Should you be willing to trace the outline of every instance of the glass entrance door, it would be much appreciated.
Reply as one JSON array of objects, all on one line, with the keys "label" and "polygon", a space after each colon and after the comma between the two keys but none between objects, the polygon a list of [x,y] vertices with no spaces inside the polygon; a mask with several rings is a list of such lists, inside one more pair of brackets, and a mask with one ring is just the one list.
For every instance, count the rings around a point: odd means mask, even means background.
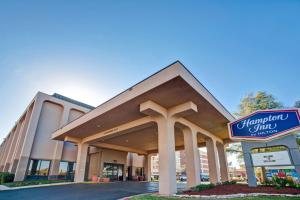
[{"label": "glass entrance door", "polygon": [[110,181],[122,181],[123,179],[123,173],[124,165],[120,164],[110,163],[104,163],[103,173],[103,177],[104,177],[110,178]]}]

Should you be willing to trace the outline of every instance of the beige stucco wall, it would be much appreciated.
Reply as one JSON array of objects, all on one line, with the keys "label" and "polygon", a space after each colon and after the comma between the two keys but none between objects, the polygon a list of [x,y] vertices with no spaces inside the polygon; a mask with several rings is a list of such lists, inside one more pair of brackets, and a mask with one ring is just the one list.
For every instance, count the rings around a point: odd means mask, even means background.
[{"label": "beige stucco wall", "polygon": [[[65,161],[75,162],[76,161],[77,153],[77,146],[75,144],[68,142],[64,142],[64,145],[62,155],[62,160]],[[70,109],[69,117],[68,118],[68,122],[70,122],[76,119],[84,114],[84,112],[76,110],[77,109]]]},{"label": "beige stucco wall", "polygon": [[59,128],[63,110],[62,106],[49,101],[44,101],[42,109],[41,114],[39,119],[36,133],[31,153],[31,158],[40,159],[44,159],[51,160],[53,157],[54,150],[56,146],[56,141],[50,139],[53,132]]},{"label": "beige stucco wall", "polygon": [[89,162],[88,177],[89,181],[92,177],[93,176],[98,176],[100,175],[100,171],[101,159],[102,152],[95,152],[97,153],[93,153],[88,156],[90,156],[89,158]]},{"label": "beige stucco wall", "polygon": [[139,154],[133,153],[133,157],[132,166],[137,167],[143,167],[144,157],[145,156],[141,156],[137,155]]},{"label": "beige stucco wall", "polygon": [[127,152],[124,152],[112,150],[104,149],[102,152],[102,163],[113,163],[124,164],[125,166],[127,159]]}]

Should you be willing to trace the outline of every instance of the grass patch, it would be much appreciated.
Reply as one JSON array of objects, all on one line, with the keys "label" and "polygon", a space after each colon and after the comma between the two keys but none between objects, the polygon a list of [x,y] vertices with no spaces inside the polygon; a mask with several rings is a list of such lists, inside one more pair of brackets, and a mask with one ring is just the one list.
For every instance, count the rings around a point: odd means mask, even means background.
[{"label": "grass patch", "polygon": [[72,181],[66,180],[31,180],[29,181],[23,181],[15,182],[5,183],[1,184],[4,185],[8,187],[17,187],[26,186],[35,185],[50,184],[57,183],[70,182]]},{"label": "grass patch", "polygon": [[[180,200],[188,200],[195,199],[204,200],[208,198],[185,198],[167,197],[161,197],[154,195],[140,195],[142,196],[138,196],[130,198],[132,200]],[[267,196],[259,196],[257,197],[251,197],[235,198],[231,198],[231,200],[299,200],[299,197],[285,197]]]}]

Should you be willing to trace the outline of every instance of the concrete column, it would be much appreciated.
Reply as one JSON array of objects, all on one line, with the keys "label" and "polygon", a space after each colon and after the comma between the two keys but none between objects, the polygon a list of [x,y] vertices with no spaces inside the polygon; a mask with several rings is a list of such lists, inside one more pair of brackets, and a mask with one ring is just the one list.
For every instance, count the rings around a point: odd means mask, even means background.
[{"label": "concrete column", "polygon": [[[62,156],[64,143],[63,141],[55,141],[56,143],[55,149],[53,155],[52,162],[51,160],[50,172],[49,174],[51,179],[56,179],[59,173],[59,167]],[[61,127],[67,124],[68,122],[69,115],[70,111],[70,108],[65,106],[61,117],[60,126]]]},{"label": "concrete column", "polygon": [[219,159],[220,166],[221,180],[223,182],[228,181],[229,179],[228,174],[228,170],[227,159],[225,149],[225,145],[218,142],[217,143],[217,147]]},{"label": "concrete column", "polygon": [[7,164],[8,162],[8,171],[11,172],[12,163],[13,161],[14,151],[16,147],[16,142],[17,144],[18,137],[20,133],[20,129],[22,124],[19,122],[16,126],[16,128],[13,134],[12,140],[10,148],[8,152],[8,156],[6,162]]},{"label": "concrete column", "polygon": [[0,169],[2,173],[4,170],[5,163],[6,153],[8,144],[8,140],[6,137],[3,143],[2,155],[1,157],[0,164],[1,162]]},{"label": "concrete column", "polygon": [[19,129],[17,137],[15,139],[15,146],[12,152],[11,164],[10,171],[11,173],[15,173],[16,167],[17,167],[16,165],[17,163],[15,162],[16,158],[16,154],[18,147],[20,144],[20,139],[23,131],[24,125],[24,120],[25,122],[24,118],[23,120],[21,119],[19,123],[20,123],[20,129]]},{"label": "concrete column", "polygon": [[12,165],[11,170],[12,173],[16,173],[17,165],[18,165],[20,156],[24,142],[26,133],[31,116],[33,110],[33,106],[30,106],[27,112],[26,113],[24,121],[23,121],[16,146],[13,157],[13,161]]},{"label": "concrete column", "polygon": [[147,154],[149,155],[144,155],[144,165],[143,163],[144,168],[144,172],[146,181],[151,181],[151,154]]},{"label": "concrete column", "polygon": [[[257,182],[255,174],[254,167],[252,162],[251,153],[250,149],[255,147],[254,145],[252,148],[252,143],[250,142],[241,142],[243,153],[243,154],[245,165],[247,176],[248,181],[248,186],[251,187],[255,187],[257,186]],[[255,144],[254,142],[253,144]]]},{"label": "concrete column", "polygon": [[175,146],[174,125],[174,121],[170,119],[162,117],[158,117],[157,119],[158,133],[158,141],[159,163],[159,194],[164,195],[168,195],[175,194],[177,191],[176,176],[176,171],[175,150]]},{"label": "concrete column", "polygon": [[198,147],[197,136],[197,132],[189,128],[185,128],[181,131],[183,131],[184,139],[184,146],[186,157],[186,165],[187,183],[188,187],[192,187],[197,185],[201,183],[200,176],[200,157]]},{"label": "concrete column", "polygon": [[133,174],[133,156],[131,152],[128,152],[128,180],[132,180]]},{"label": "concrete column", "polygon": [[7,172],[8,172],[9,167],[9,163],[7,161],[9,157],[9,151],[11,147],[13,138],[13,132],[11,132],[8,139],[7,144],[7,145],[3,161],[4,163],[4,170],[2,171]]},{"label": "concrete column", "polygon": [[25,178],[27,168],[32,147],[39,119],[43,104],[43,99],[37,97],[35,101],[28,126],[25,136],[24,141],[20,155],[20,159],[18,163],[15,175],[14,181],[23,181]]},{"label": "concrete column", "polygon": [[75,175],[74,182],[84,182],[85,180],[85,173],[87,158],[88,149],[89,145],[86,143],[78,143],[78,149],[76,165]]},{"label": "concrete column", "polygon": [[2,157],[4,153],[3,150],[4,146],[4,142],[3,141],[0,147],[0,172],[2,172],[3,168],[2,164],[1,163]]},{"label": "concrete column", "polygon": [[[257,186],[257,182],[255,174],[254,168],[251,161],[252,160],[251,158],[251,154],[249,153],[244,153],[245,166],[247,174],[248,184],[249,187],[255,187]],[[246,163],[247,161],[247,165]]]},{"label": "concrete column", "polygon": [[216,141],[210,138],[207,138],[206,141],[207,152],[209,169],[210,182],[216,184],[221,182],[220,175],[220,169],[217,150],[216,143]]}]

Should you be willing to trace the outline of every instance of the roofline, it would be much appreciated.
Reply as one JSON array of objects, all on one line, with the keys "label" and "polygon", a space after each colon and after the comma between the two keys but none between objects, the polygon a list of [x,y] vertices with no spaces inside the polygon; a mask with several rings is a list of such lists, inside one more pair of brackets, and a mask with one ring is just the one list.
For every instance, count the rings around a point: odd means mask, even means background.
[{"label": "roofline", "polygon": [[228,110],[213,94],[207,89],[208,88],[204,86],[194,75],[183,63],[178,60],[174,63],[176,63],[177,62],[181,64],[193,77],[204,89],[205,87],[205,89],[218,103],[222,108],[223,106],[223,108],[228,114],[232,116],[233,119],[236,119]]},{"label": "roofline", "polygon": [[[34,96],[30,102],[26,107],[25,109],[20,116],[15,122],[15,123],[7,134],[2,138],[0,138],[4,140],[2,142],[0,141],[1,146],[3,142],[8,138],[10,134],[14,132],[15,131],[13,130],[17,128],[17,124],[20,123],[21,119],[24,117],[26,117],[26,113],[27,113],[29,109],[32,105],[39,97],[39,96],[44,95],[46,96],[55,98],[62,101],[70,103],[83,108],[90,110],[95,107],[93,107],[89,105],[78,101],[62,95],[55,93],[52,95],[50,95],[46,93],[38,91]],[[60,97],[64,97],[65,98],[60,98]],[[81,104],[83,105],[78,105]]]},{"label": "roofline", "polygon": [[[217,105],[212,104],[215,109],[224,117],[229,121],[232,121],[236,119],[212,94],[207,88],[203,86],[203,85],[186,67],[178,60],[176,60],[176,61],[170,64],[153,74],[142,80],[125,90],[97,106],[95,109],[91,110],[73,121],[67,124],[53,132],[52,136],[52,140],[64,133],[58,133],[60,132],[68,126],[70,126],[70,124],[75,123],[79,120],[87,116],[92,112],[96,112],[99,107],[103,106],[111,101],[112,101],[120,96],[125,93],[132,90],[135,87],[150,79],[161,72],[171,67],[176,64],[179,64],[188,74],[192,76],[192,77],[204,90],[204,92],[207,92],[212,99],[213,100],[214,100]],[[71,127],[67,130],[65,132],[69,131],[78,126],[73,126],[75,127]],[[216,106],[220,106],[220,107],[225,113],[219,110]],[[88,118],[84,123],[90,120],[92,120]],[[208,102],[209,100],[204,97]],[[177,75],[180,76],[180,74]]]}]

